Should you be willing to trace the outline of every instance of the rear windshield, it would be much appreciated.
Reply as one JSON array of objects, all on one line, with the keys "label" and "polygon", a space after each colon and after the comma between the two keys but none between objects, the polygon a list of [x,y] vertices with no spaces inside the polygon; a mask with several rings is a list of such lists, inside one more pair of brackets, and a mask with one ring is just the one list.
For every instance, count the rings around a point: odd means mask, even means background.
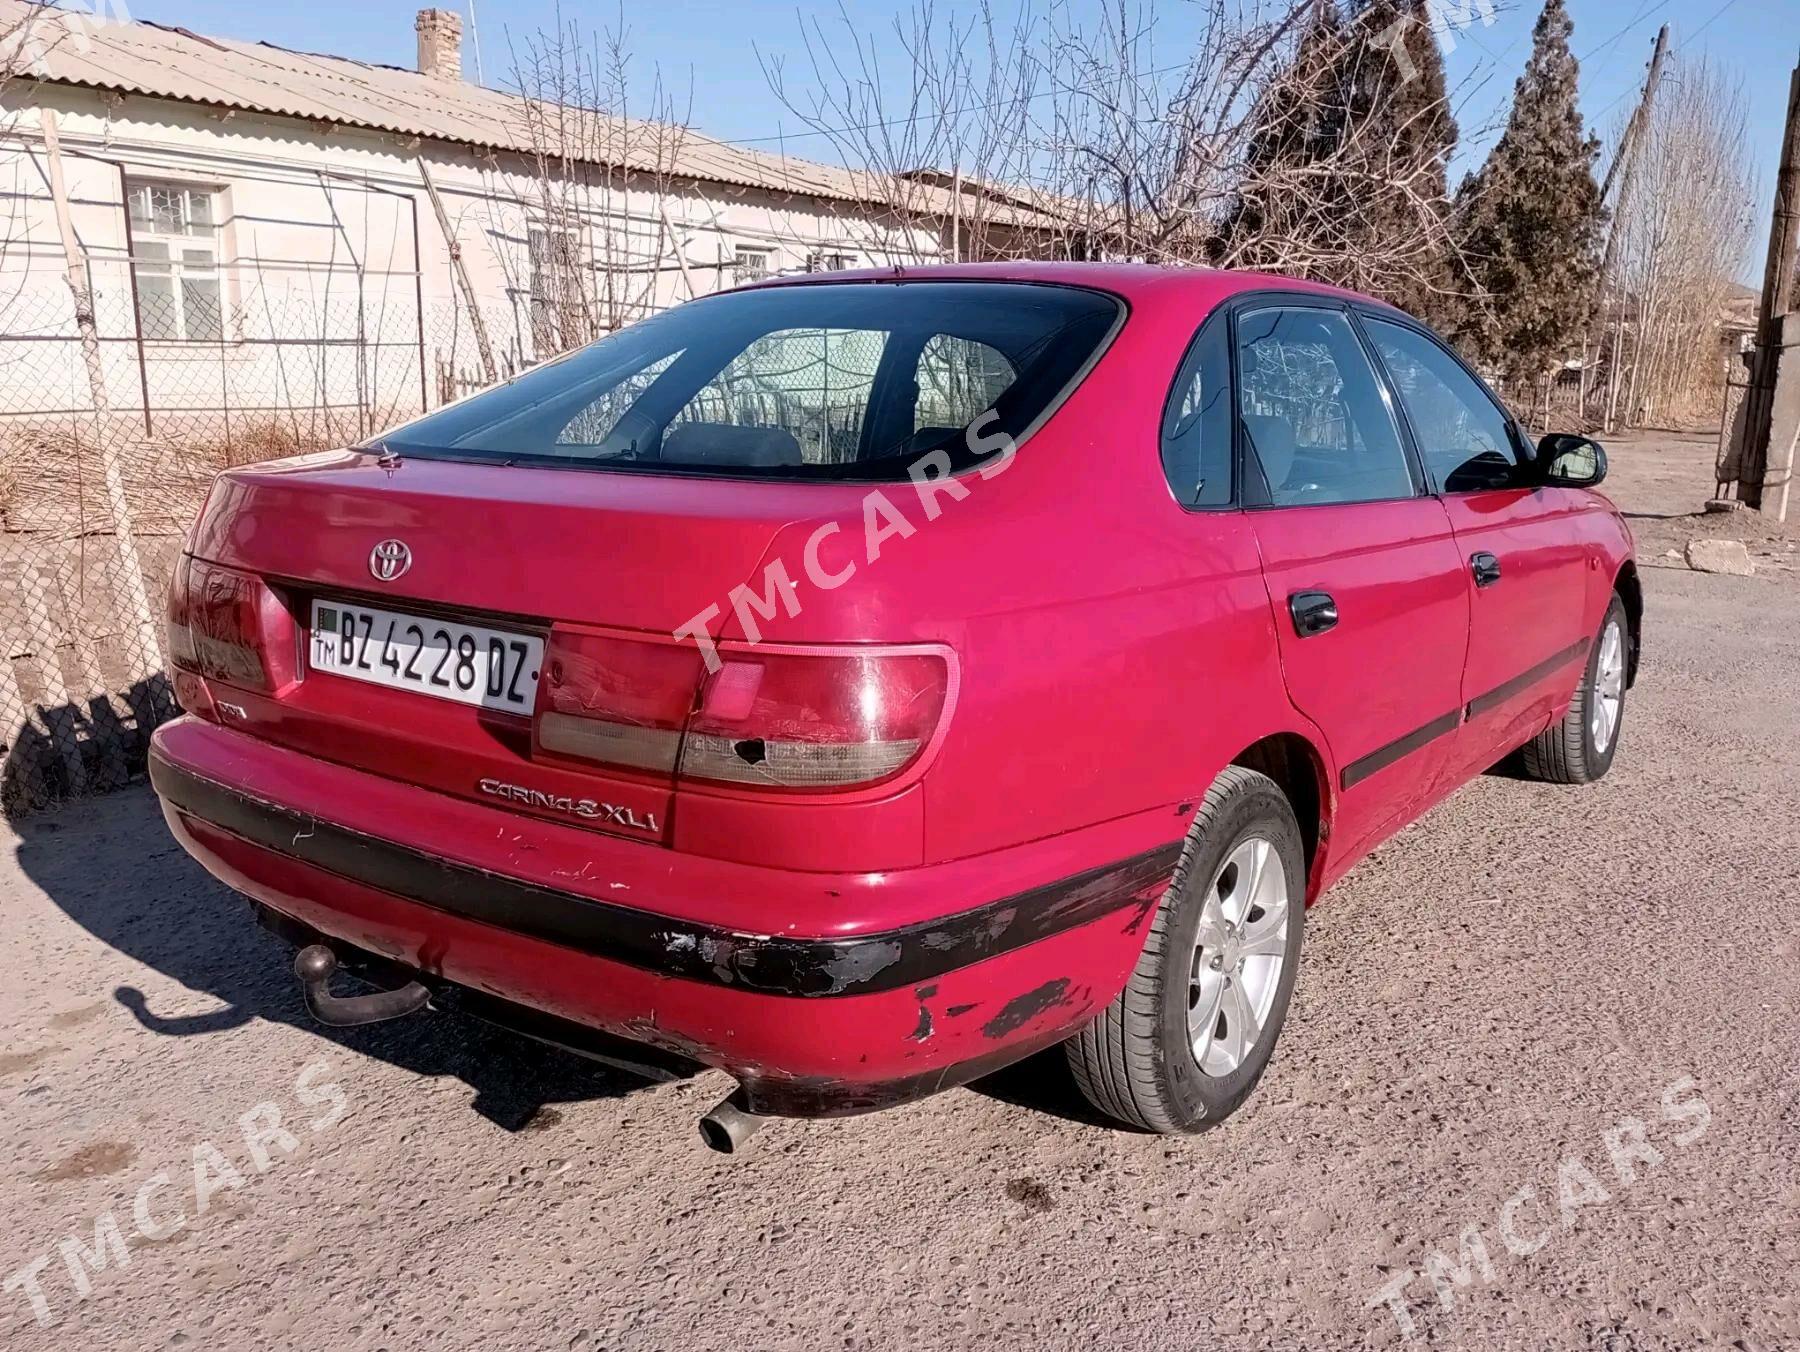
[{"label": "rear windshield", "polygon": [[978,462],[1000,433],[1017,441],[1060,398],[1116,327],[1123,305],[1108,295],[1064,286],[990,282],[793,285],[725,294],[683,304],[453,406],[413,421],[380,438],[380,446],[403,455],[589,468],[782,478],[899,479],[921,454],[942,448],[956,466]]}]

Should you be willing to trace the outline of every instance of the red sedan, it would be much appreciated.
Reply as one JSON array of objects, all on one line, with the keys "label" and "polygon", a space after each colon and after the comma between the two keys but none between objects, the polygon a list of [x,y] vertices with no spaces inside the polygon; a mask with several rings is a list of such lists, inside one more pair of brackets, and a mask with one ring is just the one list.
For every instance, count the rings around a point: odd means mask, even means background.
[{"label": "red sedan", "polygon": [[[1604,452],[1575,435],[1533,443],[1481,379],[1426,327],[1378,301],[1271,275],[1043,263],[804,277],[692,301],[351,450],[229,470],[212,487],[169,599],[179,718],[156,733],[151,775],[177,839],[303,950],[297,963],[313,1013],[341,1024],[451,1006],[655,1076],[722,1067],[740,1088],[701,1123],[709,1144],[731,1149],[765,1116],[860,1112],[926,1096],[1059,1042],[1094,1105],[1138,1129],[1194,1132],[1236,1109],[1269,1063],[1297,975],[1307,906],[1373,846],[1506,757],[1543,781],[1585,783],[1608,771],[1638,660],[1643,605],[1627,525],[1599,493]],[[339,962],[389,988],[355,996],[331,990]]]}]

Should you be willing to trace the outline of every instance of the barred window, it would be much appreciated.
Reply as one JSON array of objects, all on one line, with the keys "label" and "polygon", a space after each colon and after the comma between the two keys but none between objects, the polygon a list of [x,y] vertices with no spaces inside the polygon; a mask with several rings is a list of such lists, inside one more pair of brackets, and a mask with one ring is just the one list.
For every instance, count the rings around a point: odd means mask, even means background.
[{"label": "barred window", "polygon": [[733,285],[741,285],[766,279],[771,270],[772,249],[739,246],[734,249]]},{"label": "barred window", "polygon": [[133,261],[141,328],[145,338],[196,341],[220,341],[223,336],[221,285],[219,266],[220,190],[173,183],[128,180],[126,193],[133,238]]}]

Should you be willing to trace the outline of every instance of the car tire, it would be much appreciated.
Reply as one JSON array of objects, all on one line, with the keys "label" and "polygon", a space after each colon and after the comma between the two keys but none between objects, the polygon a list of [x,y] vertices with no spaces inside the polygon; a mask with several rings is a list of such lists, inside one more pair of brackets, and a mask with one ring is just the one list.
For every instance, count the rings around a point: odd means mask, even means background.
[{"label": "car tire", "polygon": [[1233,765],[1223,772],[1205,795],[1168,888],[1155,912],[1141,956],[1125,988],[1094,1022],[1065,1044],[1072,1074],[1083,1094],[1100,1112],[1124,1125],[1164,1134],[1199,1132],[1225,1119],[1243,1103],[1263,1074],[1283,1025],[1296,976],[1305,922],[1306,873],[1301,833],[1292,806],[1276,782],[1261,773]]},{"label": "car tire", "polygon": [[1564,718],[1521,748],[1521,762],[1526,775],[1539,781],[1571,785],[1588,784],[1601,778],[1610,770],[1623,728],[1631,643],[1625,608],[1615,593],[1588,655],[1582,676]]}]

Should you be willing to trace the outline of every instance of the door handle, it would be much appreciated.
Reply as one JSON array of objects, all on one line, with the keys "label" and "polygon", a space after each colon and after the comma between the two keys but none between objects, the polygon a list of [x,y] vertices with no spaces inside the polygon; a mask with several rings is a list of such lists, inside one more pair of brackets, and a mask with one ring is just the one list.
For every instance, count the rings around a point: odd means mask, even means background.
[{"label": "door handle", "polygon": [[1290,595],[1288,603],[1293,624],[1297,634],[1303,638],[1317,636],[1334,628],[1339,623],[1339,613],[1336,601],[1330,594],[1318,591],[1302,591]]},{"label": "door handle", "polygon": [[1483,551],[1472,555],[1470,559],[1471,572],[1476,586],[1483,589],[1501,581],[1502,572],[1500,561],[1494,554]]}]

